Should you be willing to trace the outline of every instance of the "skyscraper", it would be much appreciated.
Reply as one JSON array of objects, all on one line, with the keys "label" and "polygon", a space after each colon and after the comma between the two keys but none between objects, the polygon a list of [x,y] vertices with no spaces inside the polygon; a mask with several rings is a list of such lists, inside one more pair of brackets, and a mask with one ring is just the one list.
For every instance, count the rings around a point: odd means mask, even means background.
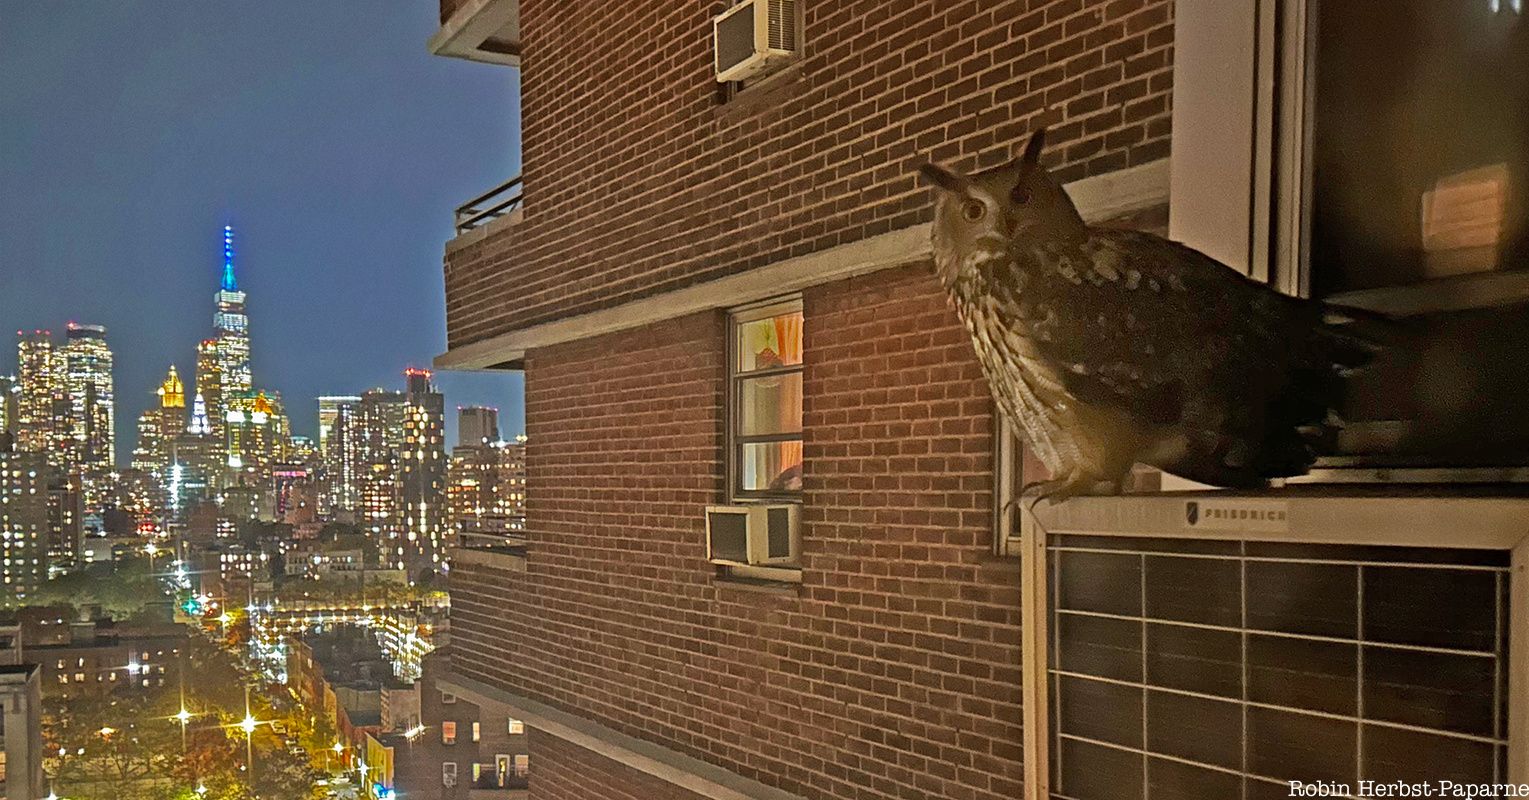
[{"label": "skyscraper", "polygon": [[55,442],[56,420],[56,400],[64,395],[64,383],[60,360],[55,352],[50,330],[35,330],[30,332],[18,331],[18,378],[21,390],[18,400],[15,447],[18,451],[49,454],[50,463],[62,463],[64,453],[51,454]]},{"label": "skyscraper", "polygon": [[138,421],[138,443],[133,454],[132,467],[164,477],[172,459],[176,437],[182,432],[186,411],[184,385],[175,367],[171,364],[165,379],[157,390],[158,405],[143,412]]},{"label": "skyscraper", "polygon": [[64,383],[69,400],[73,439],[72,464],[83,476],[82,484],[86,507],[94,509],[100,502],[99,489],[115,466],[113,355],[106,341],[106,330],[103,326],[69,323],[66,334]]},{"label": "skyscraper", "polygon": [[363,393],[352,414],[343,407],[337,419],[345,471],[341,478],[350,484],[340,488],[352,492],[358,521],[374,540],[383,559],[389,566],[402,567],[405,555],[401,530],[401,494],[399,461],[404,442],[406,398],[404,393],[376,388]]},{"label": "skyscraper", "polygon": [[0,453],[0,491],[8,500],[0,505],[0,591],[11,597],[25,599],[47,576],[47,554],[50,529],[50,482],[53,471],[43,453],[18,452],[14,453]]},{"label": "skyscraper", "polygon": [[445,559],[446,517],[445,489],[447,465],[444,442],[444,398],[433,386],[430,371],[410,368],[406,373],[404,444],[399,458],[404,565],[412,578],[427,570],[439,571]]},{"label": "skyscraper", "polygon": [[220,394],[223,402],[229,402],[234,398],[250,393],[253,385],[250,361],[250,344],[245,306],[246,294],[239,290],[234,270],[233,232],[231,226],[224,226],[223,269],[220,290],[215,294],[216,310],[214,317],[216,362],[220,376]]},{"label": "skyscraper", "polygon": [[202,399],[205,408],[208,432],[212,435],[221,438],[226,408],[224,401],[222,371],[219,364],[218,338],[208,338],[198,344],[195,379],[195,395]]},{"label": "skyscraper", "polygon": [[320,451],[327,459],[330,453],[332,436],[341,407],[345,405],[352,405],[360,401],[359,396],[333,396],[321,396],[317,398],[318,416],[318,446]]},{"label": "skyscraper", "polygon": [[498,442],[500,438],[497,422],[498,409],[480,406],[458,407],[458,447],[475,447]]}]

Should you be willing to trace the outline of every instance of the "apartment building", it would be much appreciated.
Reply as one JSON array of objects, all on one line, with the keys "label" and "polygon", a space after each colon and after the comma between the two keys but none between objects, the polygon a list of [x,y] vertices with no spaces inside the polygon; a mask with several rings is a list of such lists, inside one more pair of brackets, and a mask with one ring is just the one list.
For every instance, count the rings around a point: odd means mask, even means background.
[{"label": "apartment building", "polygon": [[[526,546],[462,548],[453,559],[450,692],[506,705],[530,728],[531,798],[1256,798],[1289,796],[1289,781],[1529,781],[1529,660],[1512,644],[1529,623],[1529,502],[1518,485],[1524,450],[1421,465],[1403,445],[1425,426],[1386,402],[1373,403],[1352,457],[1323,464],[1318,484],[1249,494],[1199,491],[1170,476],[1147,475],[1141,495],[1074,499],[1026,517],[1011,500],[1040,467],[997,418],[969,342],[930,269],[931,194],[914,177],[927,158],[969,171],[1006,162],[1032,129],[1050,127],[1044,158],[1090,222],[1162,230],[1277,288],[1402,313],[1502,303],[1529,296],[1521,271],[1525,150],[1510,133],[1525,98],[1515,82],[1529,30],[1514,4],[1273,0],[921,0],[586,4],[523,0],[444,0],[431,51],[519,69],[524,173],[462,206],[444,258],[448,347],[437,368],[524,370],[528,444]],[[1453,80],[1477,87],[1462,100],[1443,90]]]}]

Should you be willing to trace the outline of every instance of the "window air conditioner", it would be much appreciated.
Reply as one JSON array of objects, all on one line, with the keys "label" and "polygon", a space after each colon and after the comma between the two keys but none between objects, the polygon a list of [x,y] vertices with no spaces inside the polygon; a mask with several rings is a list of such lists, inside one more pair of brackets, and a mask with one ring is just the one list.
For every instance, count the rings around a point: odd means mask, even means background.
[{"label": "window air conditioner", "polygon": [[743,81],[750,78],[794,56],[798,50],[797,13],[797,0],[745,0],[714,18],[714,52],[716,77],[719,82]]},{"label": "window air conditioner", "polygon": [[706,508],[708,557],[713,563],[755,565],[792,564],[797,561],[800,548],[799,507],[796,503],[772,505],[748,505],[714,506]]}]

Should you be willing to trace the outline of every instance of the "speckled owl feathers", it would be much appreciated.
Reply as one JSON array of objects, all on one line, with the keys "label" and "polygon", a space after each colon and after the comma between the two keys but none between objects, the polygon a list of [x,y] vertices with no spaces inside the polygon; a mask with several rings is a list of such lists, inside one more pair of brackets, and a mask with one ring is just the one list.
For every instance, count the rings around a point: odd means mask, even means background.
[{"label": "speckled owl feathers", "polygon": [[1047,493],[1057,496],[1117,485],[1134,462],[1148,463],[1184,477],[1216,485],[1246,487],[1305,472],[1330,438],[1345,371],[1368,361],[1375,348],[1325,320],[1323,304],[1285,296],[1192,249],[1148,233],[1090,227],[1084,223],[1069,198],[1038,163],[1043,134],[1035,134],[1018,160],[968,177],[931,164],[924,173],[941,189],[933,235],[936,270],[969,334],[1001,411],[1022,429],[1055,478]]}]

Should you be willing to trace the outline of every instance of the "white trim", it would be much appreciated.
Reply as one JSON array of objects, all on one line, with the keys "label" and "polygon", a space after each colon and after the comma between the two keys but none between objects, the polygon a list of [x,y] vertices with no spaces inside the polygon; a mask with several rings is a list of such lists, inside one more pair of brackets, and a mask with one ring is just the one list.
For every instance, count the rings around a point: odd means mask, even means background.
[{"label": "white trim", "polygon": [[[617,307],[543,323],[451,349],[435,358],[434,367],[446,370],[481,370],[519,361],[529,349],[601,335],[706,310],[733,307],[799,291],[817,285],[927,260],[931,257],[930,225],[921,224],[778,262],[732,276],[630,302]],[[1086,221],[1101,221],[1161,204],[1168,201],[1169,160],[1162,160],[1076,181],[1066,186]]]},{"label": "white trim", "polygon": [[[1529,497],[1500,497],[1399,494],[1390,496],[1355,496],[1349,493],[1299,494],[1294,491],[1247,494],[1232,492],[1185,492],[1134,496],[1077,498],[1054,506],[1041,501],[1035,510],[1043,529],[1053,533],[1225,540],[1250,540],[1315,544],[1383,545],[1511,550],[1529,535]],[[1286,523],[1280,530],[1255,522],[1215,525],[1206,520],[1192,527],[1187,520],[1187,504],[1240,502],[1255,504],[1281,504]]]},{"label": "white trim", "polygon": [[528,726],[614,761],[713,800],[803,800],[797,796],[734,773],[715,765],[618,732],[599,724],[527,698],[515,695],[458,674],[448,674],[439,680],[441,686],[482,705],[507,706],[511,714]]},{"label": "white trim", "polygon": [[427,49],[431,54],[518,67],[520,63],[520,53],[508,54],[479,49],[483,42],[508,28],[508,38],[518,46],[520,37],[519,0],[468,0],[456,10],[427,41]]},{"label": "white trim", "polygon": [[1256,133],[1259,93],[1255,84],[1259,62],[1258,0],[1176,0],[1174,11],[1171,201],[1169,235],[1244,273],[1258,278],[1261,265],[1253,253],[1254,194],[1259,183],[1254,174],[1259,140]]},{"label": "white trim", "polygon": [[1529,536],[1513,548],[1510,577],[1508,656],[1508,764],[1507,780],[1516,783],[1529,783],[1529,653],[1524,652],[1529,643]]}]

